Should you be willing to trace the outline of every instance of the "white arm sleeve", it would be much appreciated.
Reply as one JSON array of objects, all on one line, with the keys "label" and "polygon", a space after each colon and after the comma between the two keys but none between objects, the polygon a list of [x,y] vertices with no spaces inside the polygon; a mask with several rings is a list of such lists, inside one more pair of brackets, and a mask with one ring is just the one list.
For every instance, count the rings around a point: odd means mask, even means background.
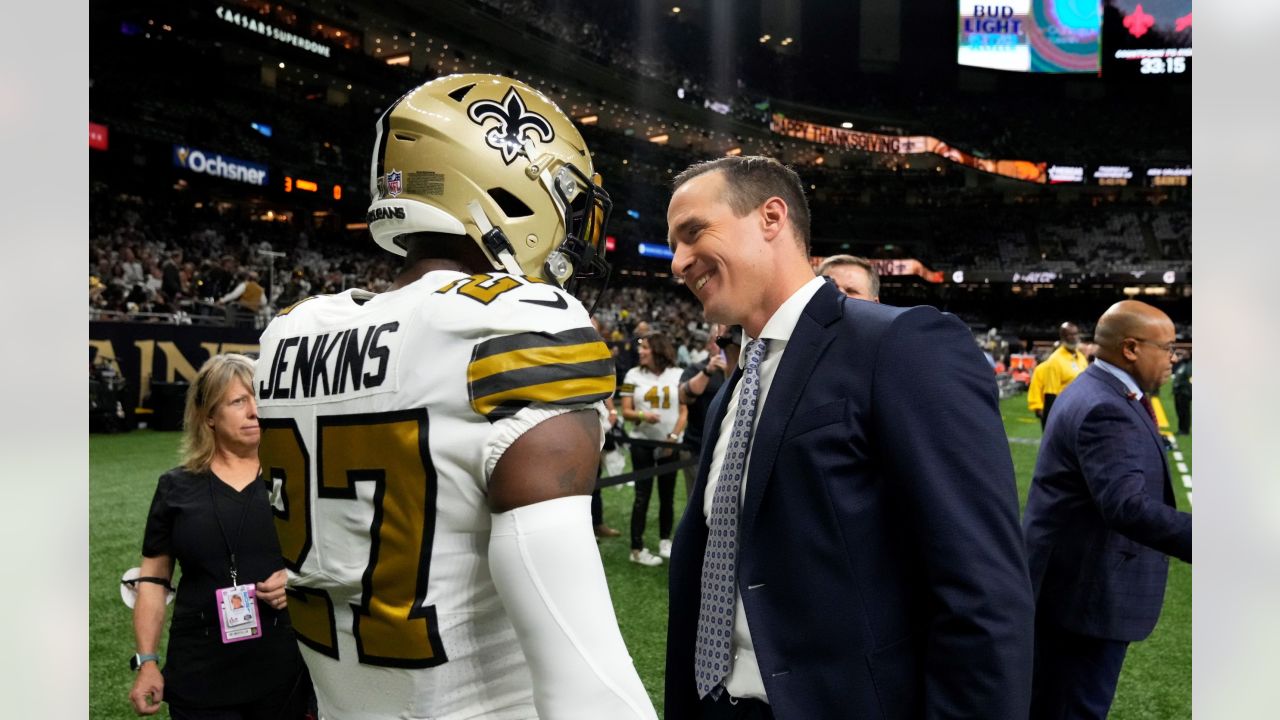
[{"label": "white arm sleeve", "polygon": [[534,683],[534,702],[540,717],[552,720],[656,719],[656,713],[626,649],[618,627],[590,521],[590,497],[585,495],[553,499],[493,515],[489,559],[494,583],[512,621],[529,664]]}]

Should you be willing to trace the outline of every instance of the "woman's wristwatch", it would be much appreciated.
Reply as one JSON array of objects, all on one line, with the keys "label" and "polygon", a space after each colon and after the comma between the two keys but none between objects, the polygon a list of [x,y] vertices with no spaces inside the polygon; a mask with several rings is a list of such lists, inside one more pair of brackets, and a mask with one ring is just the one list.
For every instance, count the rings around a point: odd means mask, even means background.
[{"label": "woman's wristwatch", "polygon": [[142,665],[149,661],[154,661],[159,665],[159,658],[158,654],[150,653],[145,654],[139,653],[135,653],[130,659],[130,666],[133,671],[139,671]]}]

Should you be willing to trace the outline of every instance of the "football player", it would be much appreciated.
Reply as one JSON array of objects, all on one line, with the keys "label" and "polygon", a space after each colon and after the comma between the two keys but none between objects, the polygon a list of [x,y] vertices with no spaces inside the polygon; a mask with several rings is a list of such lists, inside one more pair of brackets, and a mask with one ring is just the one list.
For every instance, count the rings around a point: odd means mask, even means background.
[{"label": "football player", "polygon": [[602,241],[611,206],[580,134],[555,104],[525,84],[501,76],[453,75],[426,83],[398,99],[379,119],[372,162],[369,231],[379,246],[406,259],[392,289],[380,294],[357,290],[302,300],[273,320],[261,339],[261,360],[255,380],[262,426],[261,461],[272,486],[278,532],[289,573],[289,609],[325,718],[657,718],[618,631],[588,511],[601,443],[599,412],[616,387],[612,359],[583,306],[563,288],[571,279],[607,274]]}]

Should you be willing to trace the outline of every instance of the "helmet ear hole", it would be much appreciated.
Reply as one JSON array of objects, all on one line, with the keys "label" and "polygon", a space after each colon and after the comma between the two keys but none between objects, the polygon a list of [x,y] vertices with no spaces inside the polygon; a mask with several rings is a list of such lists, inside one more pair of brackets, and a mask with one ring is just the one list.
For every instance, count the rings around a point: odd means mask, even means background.
[{"label": "helmet ear hole", "polygon": [[488,194],[508,218],[520,218],[530,216],[534,214],[532,209],[520,199],[505,189],[498,187],[487,190]]}]

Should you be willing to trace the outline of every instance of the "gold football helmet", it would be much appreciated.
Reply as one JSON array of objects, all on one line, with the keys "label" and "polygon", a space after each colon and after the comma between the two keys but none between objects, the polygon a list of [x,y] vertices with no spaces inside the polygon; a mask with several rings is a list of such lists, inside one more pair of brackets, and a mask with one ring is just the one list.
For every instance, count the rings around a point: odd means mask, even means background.
[{"label": "gold football helmet", "polygon": [[604,234],[611,208],[611,201],[600,185],[583,138],[570,119],[549,99],[524,83],[496,75],[462,74],[439,78],[417,87],[392,104],[379,119],[371,171],[372,202],[367,215],[370,232],[381,247],[404,256],[403,235],[426,232],[466,235],[476,241],[497,270],[540,278],[563,286],[569,279],[608,275],[608,266],[604,259]]}]

